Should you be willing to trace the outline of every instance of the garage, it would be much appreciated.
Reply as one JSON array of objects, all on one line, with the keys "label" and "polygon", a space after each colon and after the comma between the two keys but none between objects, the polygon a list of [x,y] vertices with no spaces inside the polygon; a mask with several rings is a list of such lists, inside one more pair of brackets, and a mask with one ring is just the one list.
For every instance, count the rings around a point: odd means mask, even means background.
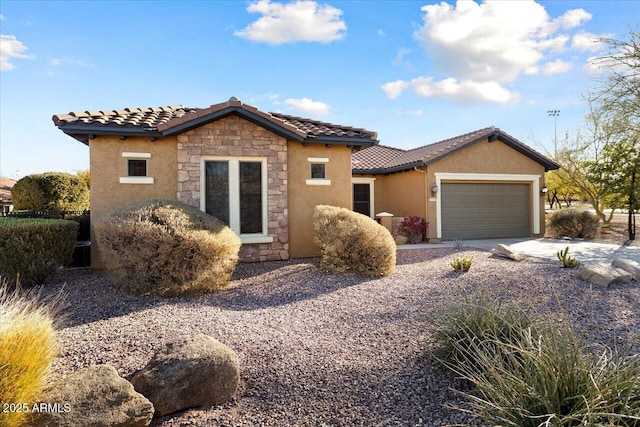
[{"label": "garage", "polygon": [[441,187],[442,239],[448,240],[457,239],[470,239],[521,237],[531,236],[531,184],[525,183],[443,183]]}]

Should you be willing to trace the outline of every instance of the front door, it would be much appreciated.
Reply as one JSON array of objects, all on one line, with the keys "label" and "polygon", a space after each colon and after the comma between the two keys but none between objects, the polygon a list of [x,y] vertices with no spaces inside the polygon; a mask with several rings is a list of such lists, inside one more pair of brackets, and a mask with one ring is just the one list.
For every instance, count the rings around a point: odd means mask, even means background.
[{"label": "front door", "polygon": [[371,215],[371,185],[368,183],[353,183],[353,211],[357,212],[370,217]]}]

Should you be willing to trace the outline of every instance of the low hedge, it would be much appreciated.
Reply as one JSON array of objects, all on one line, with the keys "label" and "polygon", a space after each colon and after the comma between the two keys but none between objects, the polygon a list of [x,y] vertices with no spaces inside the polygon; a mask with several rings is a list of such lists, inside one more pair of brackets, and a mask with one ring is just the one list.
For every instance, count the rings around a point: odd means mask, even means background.
[{"label": "low hedge", "polygon": [[21,284],[27,286],[43,284],[50,282],[59,267],[67,265],[71,262],[78,231],[78,223],[74,221],[53,219],[0,218],[0,273],[11,280],[19,278]]},{"label": "low hedge", "polygon": [[108,213],[94,222],[94,229],[104,265],[115,283],[134,293],[170,296],[200,293],[224,288],[228,285],[237,264],[241,240],[231,229],[215,218],[192,206],[176,200],[155,199],[125,206]]},{"label": "low hedge", "polygon": [[329,270],[340,272],[349,270],[370,277],[388,276],[395,271],[396,259],[396,246],[394,240],[389,231],[374,220],[368,217],[345,208],[323,205],[319,205],[314,210],[313,221],[316,241],[319,245],[321,250],[321,266]]}]

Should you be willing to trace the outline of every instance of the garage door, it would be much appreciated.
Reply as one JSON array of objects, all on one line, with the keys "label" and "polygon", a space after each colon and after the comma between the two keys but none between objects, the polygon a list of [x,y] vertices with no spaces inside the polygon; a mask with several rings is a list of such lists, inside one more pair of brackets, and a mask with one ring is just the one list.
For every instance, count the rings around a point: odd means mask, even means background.
[{"label": "garage door", "polygon": [[489,238],[522,237],[530,235],[531,211],[530,202],[530,184],[504,184],[488,183],[484,184],[468,183],[442,183],[441,188],[441,205],[442,239],[474,239]]}]

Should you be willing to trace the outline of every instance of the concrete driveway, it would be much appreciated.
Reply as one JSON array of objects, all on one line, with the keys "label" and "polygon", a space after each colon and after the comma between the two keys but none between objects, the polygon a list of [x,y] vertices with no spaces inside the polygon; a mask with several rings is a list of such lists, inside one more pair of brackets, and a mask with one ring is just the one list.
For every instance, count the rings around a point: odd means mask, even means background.
[{"label": "concrete driveway", "polygon": [[[615,258],[626,258],[640,262],[640,247],[632,247],[583,241],[574,241],[540,238],[536,239],[530,238],[506,238],[502,239],[470,240],[463,241],[463,246],[487,250],[493,249],[498,244],[505,244],[510,246],[515,250],[525,256],[557,260],[556,253],[569,245],[569,255],[575,258],[582,263],[595,262],[610,262]],[[403,245],[398,247],[399,250],[406,249],[445,247],[453,247],[453,242],[446,241],[438,244]]]}]

